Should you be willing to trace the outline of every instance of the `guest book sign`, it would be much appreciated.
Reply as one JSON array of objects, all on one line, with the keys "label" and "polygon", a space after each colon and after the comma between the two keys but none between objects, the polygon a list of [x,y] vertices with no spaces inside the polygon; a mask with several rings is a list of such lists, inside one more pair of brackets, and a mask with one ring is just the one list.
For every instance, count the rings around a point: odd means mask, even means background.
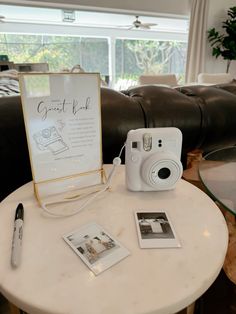
[{"label": "guest book sign", "polygon": [[100,78],[98,74],[94,73],[42,73],[26,74],[20,75],[20,85],[24,117],[33,176],[34,181],[39,198],[48,197],[58,193],[74,191],[76,189],[98,184],[102,182],[102,154],[101,131],[100,86]]}]

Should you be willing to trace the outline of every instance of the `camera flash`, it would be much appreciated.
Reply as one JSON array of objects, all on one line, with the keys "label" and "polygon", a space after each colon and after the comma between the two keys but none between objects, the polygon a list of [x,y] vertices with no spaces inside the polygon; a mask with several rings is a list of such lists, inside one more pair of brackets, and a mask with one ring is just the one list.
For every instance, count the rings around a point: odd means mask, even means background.
[{"label": "camera flash", "polygon": [[145,133],[143,136],[143,149],[146,151],[150,151],[152,148],[152,137],[150,133]]}]

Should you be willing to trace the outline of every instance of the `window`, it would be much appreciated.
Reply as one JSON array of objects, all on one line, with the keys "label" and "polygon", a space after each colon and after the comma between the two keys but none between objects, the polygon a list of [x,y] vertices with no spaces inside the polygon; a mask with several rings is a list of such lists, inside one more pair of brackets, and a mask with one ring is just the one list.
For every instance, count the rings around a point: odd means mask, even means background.
[{"label": "window", "polygon": [[12,62],[19,63],[48,62],[50,71],[60,71],[66,68],[70,69],[78,63],[87,72],[99,72],[104,79],[109,82],[110,86],[119,89],[135,85],[140,74],[175,73],[181,81],[183,81],[187,46],[187,19],[182,19],[144,16],[137,18],[142,22],[155,24],[149,29],[136,29],[133,24],[137,17],[130,15],[98,12],[76,11],[71,10],[69,15],[62,10],[56,9],[35,8],[0,5],[0,13],[5,16],[5,23],[1,23],[0,36],[0,44],[1,54],[6,54]]},{"label": "window", "polygon": [[0,50],[2,54],[7,54],[10,60],[14,61],[15,63],[38,62],[47,62],[49,65],[50,71],[60,71],[64,69],[71,69],[74,65],[79,64],[89,72],[100,72],[103,76],[108,75],[108,40],[99,38],[70,37],[45,35],[32,35],[10,34],[0,35]]},{"label": "window", "polygon": [[116,42],[116,82],[119,86],[119,81],[125,80],[129,80],[131,85],[135,84],[141,74],[150,74],[154,75],[160,73],[175,73],[180,81],[183,82],[184,78],[184,72],[186,53],[187,46],[186,42],[174,41],[141,40],[117,39]]}]

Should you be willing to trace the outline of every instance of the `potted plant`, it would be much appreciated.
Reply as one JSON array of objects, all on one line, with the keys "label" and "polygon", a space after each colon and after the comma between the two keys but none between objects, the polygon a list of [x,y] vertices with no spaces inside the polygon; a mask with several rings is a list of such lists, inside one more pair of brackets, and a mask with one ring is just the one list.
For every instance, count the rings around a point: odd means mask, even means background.
[{"label": "potted plant", "polygon": [[211,28],[208,32],[208,39],[210,43],[211,46],[213,47],[212,51],[212,55],[216,57],[217,58],[222,55],[223,59],[227,60],[227,64],[226,73],[228,73],[230,65],[232,60],[236,60],[236,6],[229,8],[229,9],[227,13],[228,17],[226,21],[222,22],[222,27],[224,31],[223,33],[219,33],[215,28]]}]

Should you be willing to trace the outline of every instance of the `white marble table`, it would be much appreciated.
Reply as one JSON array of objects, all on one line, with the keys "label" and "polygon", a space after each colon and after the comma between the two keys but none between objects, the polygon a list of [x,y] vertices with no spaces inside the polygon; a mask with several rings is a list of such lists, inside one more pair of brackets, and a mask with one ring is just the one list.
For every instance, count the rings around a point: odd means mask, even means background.
[{"label": "white marble table", "polygon": [[[0,206],[0,290],[10,301],[30,314],[161,314],[174,313],[189,305],[206,291],[216,278],[223,264],[228,242],[228,231],[222,214],[212,200],[204,193],[192,185],[182,180],[178,182],[176,189],[172,191],[154,192],[127,192],[124,182],[124,167],[120,166],[114,178],[112,189],[103,194],[78,215],[66,218],[50,218],[44,215],[38,206],[33,194],[33,184],[29,183],[20,188],[3,201]],[[130,250],[131,255],[100,275],[95,276],[62,239],[62,235],[92,221],[98,223]],[[171,218],[183,248],[161,249],[139,249],[134,218],[134,211],[140,210],[144,211],[165,209]],[[16,269],[12,269],[10,263],[11,245],[15,208],[19,202],[23,202],[25,207],[25,219],[22,258],[22,264]]]}]

